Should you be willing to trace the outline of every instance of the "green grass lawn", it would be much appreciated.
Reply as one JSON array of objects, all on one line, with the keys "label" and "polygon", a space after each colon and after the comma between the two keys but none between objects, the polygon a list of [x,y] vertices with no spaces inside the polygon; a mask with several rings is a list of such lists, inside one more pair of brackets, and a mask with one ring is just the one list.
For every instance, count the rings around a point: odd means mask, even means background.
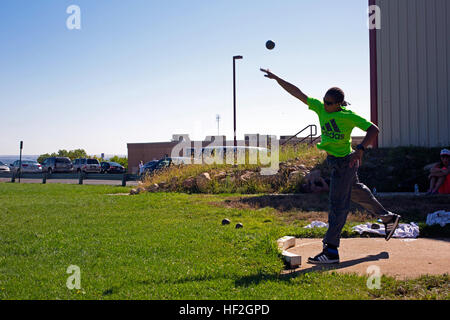
[{"label": "green grass lawn", "polygon": [[[275,214],[273,208],[251,209],[228,208],[211,204],[223,201],[231,195],[194,195],[167,193],[147,193],[134,196],[112,196],[107,194],[129,192],[127,187],[50,184],[22,184],[0,183],[0,299],[349,299],[448,298],[448,276],[426,277],[409,281],[399,281],[389,278],[382,278],[382,290],[367,290],[365,277],[318,272],[295,276],[280,276],[283,266],[274,241],[287,234],[321,237],[323,231],[302,229],[306,222],[288,223]],[[68,290],[66,269],[71,265],[79,266],[81,271],[81,289]],[[221,226],[222,218],[230,218],[233,225]],[[244,224],[243,230],[233,228],[238,221]]]}]

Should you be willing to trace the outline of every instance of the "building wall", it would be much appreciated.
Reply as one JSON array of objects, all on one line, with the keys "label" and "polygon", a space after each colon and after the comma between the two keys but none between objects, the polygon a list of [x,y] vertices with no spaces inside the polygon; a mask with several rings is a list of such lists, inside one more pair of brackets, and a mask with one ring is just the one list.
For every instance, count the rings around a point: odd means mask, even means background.
[{"label": "building wall", "polygon": [[140,161],[143,161],[144,163],[148,162],[152,160],[158,160],[164,157],[166,154],[170,156],[172,148],[178,143],[174,142],[159,142],[155,143],[127,143],[128,155],[128,173],[137,173]]},{"label": "building wall", "polygon": [[381,130],[378,143],[380,147],[413,146],[450,146],[450,39],[450,0],[374,0],[381,10],[381,29],[376,30],[377,105],[377,116],[378,124]]},{"label": "building wall", "polygon": [[[137,173],[138,171],[140,161],[143,161],[145,163],[154,160],[158,160],[162,158],[166,155],[170,157],[173,149],[179,142],[169,141],[171,142],[160,142],[138,143],[127,143],[128,155],[128,173]],[[205,141],[201,141],[202,148],[211,144],[216,138],[216,136],[207,136]],[[223,145],[224,142],[226,145],[233,146],[235,141],[226,140],[226,136],[220,136],[217,138],[221,139],[219,145]],[[246,141],[242,140],[238,140],[236,145],[249,145]],[[191,142],[191,147],[195,146],[194,141]],[[257,135],[259,140],[259,135]]]}]

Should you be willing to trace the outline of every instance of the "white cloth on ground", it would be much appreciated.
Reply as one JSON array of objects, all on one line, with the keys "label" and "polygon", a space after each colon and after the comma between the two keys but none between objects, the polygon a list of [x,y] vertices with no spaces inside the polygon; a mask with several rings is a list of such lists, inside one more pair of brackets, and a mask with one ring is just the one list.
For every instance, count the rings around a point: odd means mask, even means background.
[{"label": "white cloth on ground", "polygon": [[314,228],[328,228],[328,224],[320,221],[314,221],[312,222],[308,225],[303,228],[305,228],[309,229]]},{"label": "white cloth on ground", "polygon": [[450,212],[446,212],[445,210],[441,210],[433,213],[431,213],[427,215],[426,224],[429,225],[439,224],[442,228],[443,227],[447,224],[450,223]]},{"label": "white cloth on ground", "polygon": [[[416,223],[412,222],[409,224],[399,224],[393,235],[394,238],[415,238],[419,236],[419,227]],[[386,234],[384,225],[380,224],[375,224],[380,227],[377,229],[372,228],[373,224],[371,223],[366,223],[353,227],[352,230],[358,232],[360,235],[364,232],[377,234],[382,235]]]}]

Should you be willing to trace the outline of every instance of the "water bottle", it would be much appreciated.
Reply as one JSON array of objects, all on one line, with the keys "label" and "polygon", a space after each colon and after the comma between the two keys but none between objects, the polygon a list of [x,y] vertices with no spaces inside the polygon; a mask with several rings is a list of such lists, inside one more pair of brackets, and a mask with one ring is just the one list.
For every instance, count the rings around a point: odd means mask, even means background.
[{"label": "water bottle", "polygon": [[414,187],[414,192],[416,196],[419,195],[419,188],[418,184],[415,184]]},{"label": "water bottle", "polygon": [[374,187],[372,192],[374,196],[375,195],[376,197],[377,193],[376,187]]}]

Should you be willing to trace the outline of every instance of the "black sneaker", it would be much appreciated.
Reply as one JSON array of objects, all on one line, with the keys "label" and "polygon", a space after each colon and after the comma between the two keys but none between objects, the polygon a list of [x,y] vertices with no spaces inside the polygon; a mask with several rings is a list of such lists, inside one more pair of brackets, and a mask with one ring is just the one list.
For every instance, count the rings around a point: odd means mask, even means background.
[{"label": "black sneaker", "polygon": [[388,241],[393,235],[395,231],[398,226],[401,215],[391,213],[390,214],[382,217],[381,220],[383,223],[385,227],[385,232],[386,232],[385,236],[385,240]]},{"label": "black sneaker", "polygon": [[338,250],[329,248],[324,248],[322,252],[314,257],[315,258],[308,258],[308,262],[314,264],[335,264],[339,263],[339,257]]}]

